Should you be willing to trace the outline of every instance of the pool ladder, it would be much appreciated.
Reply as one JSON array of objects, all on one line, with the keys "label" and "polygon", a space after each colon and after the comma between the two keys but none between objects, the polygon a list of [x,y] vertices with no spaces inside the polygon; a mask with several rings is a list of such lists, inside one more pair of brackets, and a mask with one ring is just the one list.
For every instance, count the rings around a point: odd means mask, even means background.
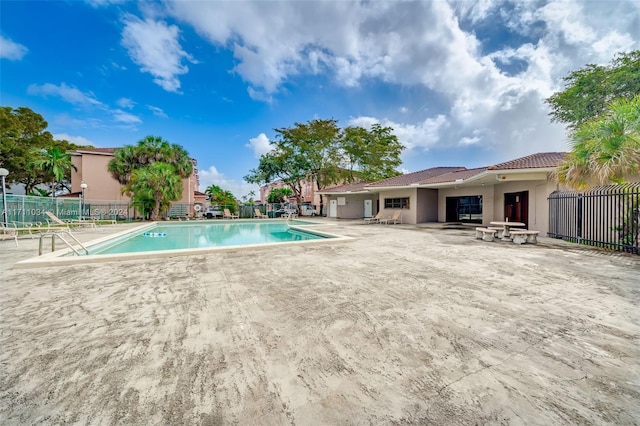
[{"label": "pool ladder", "polygon": [[43,242],[45,237],[50,236],[51,238],[51,251],[54,252],[55,250],[55,242],[56,236],[62,241],[78,256],[82,254],[62,235],[65,234],[69,237],[88,255],[89,253],[88,249],[68,230],[57,230],[47,232],[40,235],[39,244],[39,250],[38,254],[40,257],[43,253]]}]

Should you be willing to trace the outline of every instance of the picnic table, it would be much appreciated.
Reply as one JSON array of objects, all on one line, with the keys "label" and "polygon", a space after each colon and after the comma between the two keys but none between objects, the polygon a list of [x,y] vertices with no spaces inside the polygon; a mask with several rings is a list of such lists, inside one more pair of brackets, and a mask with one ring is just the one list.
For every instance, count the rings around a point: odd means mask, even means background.
[{"label": "picnic table", "polygon": [[511,241],[511,237],[510,230],[511,227],[524,227],[527,225],[521,222],[505,221],[491,221],[490,224],[497,226],[502,226],[503,230],[500,238],[504,241]]}]

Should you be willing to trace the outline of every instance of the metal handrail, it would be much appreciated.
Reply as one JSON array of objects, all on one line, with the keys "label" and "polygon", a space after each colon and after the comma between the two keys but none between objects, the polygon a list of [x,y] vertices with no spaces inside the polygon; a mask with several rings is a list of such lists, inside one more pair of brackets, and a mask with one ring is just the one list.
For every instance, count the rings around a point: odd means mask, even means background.
[{"label": "metal handrail", "polygon": [[52,246],[52,252],[56,251],[55,250],[55,237],[58,236],[77,256],[81,255],[79,251],[70,243],[66,240],[62,234],[66,234],[78,244],[86,253],[88,256],[89,252],[88,250],[69,230],[58,230],[46,232],[40,235],[39,244],[39,251],[38,256],[42,255],[43,249],[43,239],[47,236],[51,236]]}]

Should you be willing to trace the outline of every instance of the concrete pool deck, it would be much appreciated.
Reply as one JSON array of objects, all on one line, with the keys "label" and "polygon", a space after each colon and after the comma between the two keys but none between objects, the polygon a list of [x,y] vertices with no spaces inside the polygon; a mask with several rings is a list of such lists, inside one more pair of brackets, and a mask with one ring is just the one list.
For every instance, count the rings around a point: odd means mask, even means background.
[{"label": "concrete pool deck", "polygon": [[[309,246],[291,245],[177,257],[20,270],[11,266],[37,254],[38,239],[0,242],[2,296],[0,300],[0,423],[5,424],[367,424],[640,424],[640,256],[601,252],[542,237],[538,246],[475,240],[473,230],[445,230],[407,225],[363,225],[361,221],[326,221],[318,229],[355,238],[351,241]],[[75,233],[84,242],[122,230],[126,225],[110,225]]]}]

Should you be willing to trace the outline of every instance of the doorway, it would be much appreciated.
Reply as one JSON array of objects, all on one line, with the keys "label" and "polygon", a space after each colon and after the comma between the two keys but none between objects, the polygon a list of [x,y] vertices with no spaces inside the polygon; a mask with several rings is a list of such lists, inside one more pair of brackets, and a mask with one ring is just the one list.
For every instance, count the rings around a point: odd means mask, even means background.
[{"label": "doorway", "polygon": [[329,211],[329,217],[335,218],[336,216],[337,218],[337,200],[333,199],[330,200]]},{"label": "doorway", "polygon": [[364,218],[368,218],[372,217],[372,200],[364,200]]},{"label": "doorway", "polygon": [[482,205],[483,201],[482,195],[476,195],[472,196],[452,197],[446,197],[446,221],[449,222],[477,223],[482,223],[482,215],[483,209]]},{"label": "doorway", "polygon": [[507,193],[504,194],[504,214],[505,220],[525,223],[525,225],[528,229],[528,191],[521,191],[523,192]]}]

